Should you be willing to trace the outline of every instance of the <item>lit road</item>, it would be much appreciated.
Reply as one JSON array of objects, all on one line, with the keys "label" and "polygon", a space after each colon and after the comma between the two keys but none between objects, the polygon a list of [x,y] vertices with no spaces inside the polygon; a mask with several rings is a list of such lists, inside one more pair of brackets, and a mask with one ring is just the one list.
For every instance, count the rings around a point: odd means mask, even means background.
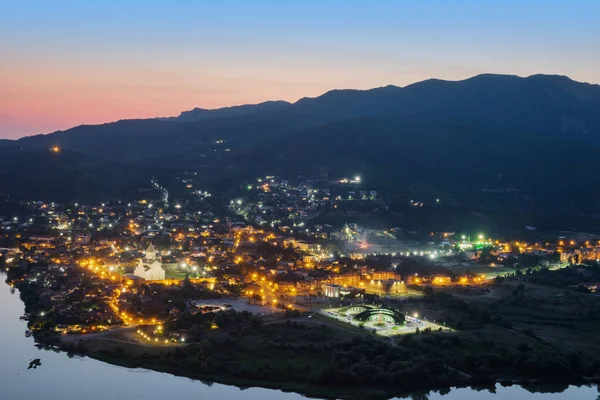
[{"label": "lit road", "polygon": [[301,311],[309,311],[310,309],[306,307],[302,306],[296,304],[296,295],[283,295],[284,301],[279,298],[280,294],[279,294],[265,281],[254,281],[252,282],[259,286],[261,291],[258,293],[263,297],[262,303],[266,306],[271,308],[275,311],[281,311],[283,310],[277,306],[282,303],[292,307],[289,308],[295,309]]},{"label": "lit road", "polygon": [[70,334],[61,336],[61,342],[68,343],[75,343],[81,340],[87,340],[104,337],[110,334],[117,332],[123,332],[132,331],[136,328],[132,326],[123,326],[117,328],[109,329],[105,331],[95,333],[83,334]]}]

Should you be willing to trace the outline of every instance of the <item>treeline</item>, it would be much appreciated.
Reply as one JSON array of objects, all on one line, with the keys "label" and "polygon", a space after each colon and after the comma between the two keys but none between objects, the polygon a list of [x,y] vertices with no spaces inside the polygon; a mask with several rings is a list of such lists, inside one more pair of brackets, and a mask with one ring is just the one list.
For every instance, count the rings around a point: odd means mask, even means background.
[{"label": "treeline", "polygon": [[386,388],[396,392],[471,384],[490,383],[503,379],[513,380],[568,381],[583,377],[596,377],[600,372],[600,361],[577,353],[562,352],[554,349],[532,349],[525,341],[516,349],[506,349],[491,342],[481,343],[486,352],[475,351],[456,334],[440,334],[432,332],[404,336],[396,346],[372,338],[354,337],[350,340],[339,339],[333,329],[326,327],[307,327],[300,323],[290,323],[287,330],[272,332],[269,326],[251,328],[247,331],[232,330],[230,334],[207,338],[186,347],[179,347],[159,358],[151,355],[144,355],[134,358],[141,366],[155,365],[190,376],[223,376],[255,381],[305,384],[346,389],[370,387]]},{"label": "treeline", "polygon": [[477,343],[463,342],[459,334],[443,335],[435,333],[423,333],[417,336],[404,336],[400,345],[414,348],[433,357],[437,358],[447,365],[471,376],[471,382],[476,383],[483,383],[492,382],[502,378],[523,380],[538,379],[550,381],[584,377],[598,377],[600,373],[600,360],[587,356],[581,352],[569,352],[547,346],[534,348],[528,342],[522,341],[512,349],[496,344],[494,340],[480,338]]},{"label": "treeline", "polygon": [[461,315],[453,317],[451,314],[445,320],[447,325],[459,330],[480,328],[491,323],[505,328],[512,328],[512,323],[507,319],[501,315],[496,304],[486,305],[486,306],[466,301],[446,292],[434,291],[429,285],[424,292],[427,295],[423,297],[423,301],[430,304],[452,310]]},{"label": "treeline", "polygon": [[226,329],[224,328],[233,329],[249,326],[256,328],[262,326],[262,319],[247,311],[238,312],[234,310],[227,310],[214,313],[205,313],[199,312],[195,314],[185,311],[177,319],[166,322],[167,330],[171,331],[184,330],[189,330],[189,339],[192,341],[199,341],[203,339],[208,331],[215,328]]},{"label": "treeline", "polygon": [[204,375],[217,375],[257,381],[308,384],[332,387],[355,388],[373,386],[384,388],[393,388],[399,391],[421,389],[468,383],[464,376],[441,363],[439,359],[414,348],[393,347],[386,343],[367,338],[355,337],[350,340],[337,339],[334,329],[326,327],[307,327],[300,323],[290,324],[284,336],[270,332],[270,327],[252,327],[250,335],[238,330],[224,336],[205,338],[194,344],[177,348],[161,357],[145,354],[128,358],[122,351],[114,351],[113,357],[122,357],[141,366],[167,368],[173,372],[200,377]]},{"label": "treeline", "polygon": [[392,347],[388,344],[372,340],[355,337],[350,343],[328,346],[331,353],[331,361],[327,366],[309,375],[308,380],[312,383],[328,385],[334,384],[343,385],[374,385],[386,387],[407,388],[416,389],[443,386],[456,381],[460,376],[433,357],[414,348]]},{"label": "treeline", "polygon": [[[141,315],[146,318],[151,317],[167,318],[170,312],[175,308],[179,311],[185,311],[188,307],[188,301],[191,299],[212,299],[222,297],[219,293],[205,288],[201,285],[192,283],[187,276],[182,282],[181,286],[175,285],[169,286],[153,283],[140,285],[139,294],[132,296],[124,307],[127,311]],[[142,295],[148,297],[143,300]]]},{"label": "treeline", "polygon": [[193,377],[247,383],[296,388],[311,385],[355,394],[367,388],[376,395],[372,398],[388,398],[392,395],[409,391],[478,384],[486,384],[507,380],[550,382],[570,382],[586,377],[597,377],[600,372],[600,361],[579,352],[570,353],[550,348],[533,348],[525,341],[515,349],[496,345],[493,341],[481,338],[479,343],[466,342],[457,332],[452,334],[424,331],[417,335],[404,335],[395,346],[374,338],[357,336],[348,338],[336,329],[324,326],[310,327],[301,322],[289,322],[275,325],[248,324],[248,317],[242,313],[222,312],[223,323],[230,328],[222,334],[205,336],[196,343],[175,348],[159,356],[155,354],[129,354],[118,348],[101,354],[105,357],[121,360],[123,364],[141,366]]},{"label": "treeline", "polygon": [[564,268],[556,270],[543,269],[537,270],[527,270],[525,274],[519,276],[529,282],[559,288],[574,288],[583,292],[589,292],[589,290],[583,285],[587,283],[598,283],[600,280],[600,265],[595,261],[590,261],[583,265],[576,265],[568,266]]},{"label": "treeline", "polygon": [[57,317],[51,310],[42,317],[40,312],[44,311],[42,302],[40,298],[39,293],[44,284],[44,279],[28,279],[29,275],[38,274],[34,271],[42,266],[35,264],[23,263],[17,268],[12,268],[7,271],[6,283],[14,283],[25,306],[25,312],[32,315],[28,323],[28,328],[33,330],[34,337],[38,343],[48,345],[59,344],[59,339],[55,330]]}]

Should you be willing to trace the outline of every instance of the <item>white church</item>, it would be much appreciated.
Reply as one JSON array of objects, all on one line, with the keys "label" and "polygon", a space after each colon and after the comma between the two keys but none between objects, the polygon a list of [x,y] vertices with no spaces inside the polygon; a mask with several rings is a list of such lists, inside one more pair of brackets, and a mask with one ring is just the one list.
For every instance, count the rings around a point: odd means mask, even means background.
[{"label": "white church", "polygon": [[162,267],[162,261],[160,255],[157,255],[156,251],[151,243],[147,249],[143,258],[139,260],[139,262],[133,273],[134,275],[142,278],[146,280],[165,280],[165,271]]}]

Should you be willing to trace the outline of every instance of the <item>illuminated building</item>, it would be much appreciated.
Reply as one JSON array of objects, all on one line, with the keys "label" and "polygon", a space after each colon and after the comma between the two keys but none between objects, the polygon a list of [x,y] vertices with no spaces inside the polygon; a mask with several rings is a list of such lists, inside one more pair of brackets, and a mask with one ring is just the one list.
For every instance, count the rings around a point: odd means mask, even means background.
[{"label": "illuminated building", "polygon": [[567,262],[575,264],[583,263],[581,262],[586,261],[595,261],[600,260],[600,246],[595,246],[597,247],[581,248],[575,249],[571,251],[565,251],[561,252],[560,257],[561,262]]},{"label": "illuminated building", "polygon": [[160,256],[158,256],[152,244],[150,244],[145,253],[145,257],[140,260],[139,261],[138,265],[135,269],[133,275],[143,278],[147,280],[165,280],[165,271],[162,267],[162,262]]},{"label": "illuminated building", "polygon": [[85,245],[90,243],[91,236],[89,235],[80,235],[75,237],[75,243],[79,245]]},{"label": "illuminated building", "polygon": [[328,279],[330,282],[336,284],[348,286],[352,286],[359,285],[360,281],[360,275],[356,273],[351,272],[341,275],[334,275]]},{"label": "illuminated building", "polygon": [[400,280],[400,275],[392,271],[376,271],[372,273],[372,279],[377,281],[380,280]]},{"label": "illuminated building", "polygon": [[336,298],[340,297],[340,291],[342,287],[340,285],[334,284],[328,284],[323,286],[323,292],[324,296],[329,297]]},{"label": "illuminated building", "polygon": [[361,288],[349,287],[344,287],[340,285],[334,284],[327,284],[323,286],[323,292],[324,296],[334,298],[344,297],[349,295],[353,293],[359,296],[364,296],[365,290]]},{"label": "illuminated building", "polygon": [[436,285],[447,285],[451,284],[451,277],[447,276],[436,276],[432,279],[432,283]]}]

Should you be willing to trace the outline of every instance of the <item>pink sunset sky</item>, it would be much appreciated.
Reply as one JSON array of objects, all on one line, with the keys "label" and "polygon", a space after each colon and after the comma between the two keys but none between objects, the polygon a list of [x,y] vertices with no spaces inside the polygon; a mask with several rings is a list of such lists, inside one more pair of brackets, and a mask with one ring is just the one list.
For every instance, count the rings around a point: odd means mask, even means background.
[{"label": "pink sunset sky", "polygon": [[[364,89],[392,84],[401,86],[433,77],[454,80],[488,72],[527,75],[545,73],[567,75],[578,81],[599,82],[600,56],[596,50],[600,48],[600,29],[595,19],[600,13],[600,1],[568,6],[566,2],[547,2],[543,10],[514,1],[503,2],[502,7],[468,0],[456,2],[428,1],[411,4],[394,1],[381,1],[374,5],[359,1],[252,2],[230,1],[216,2],[184,1],[173,3],[158,0],[138,1],[61,1],[38,2],[6,1],[0,5],[0,138],[13,138],[65,129],[81,124],[96,124],[120,119],[171,116],[195,107],[212,108],[274,100],[295,101],[303,97],[313,97],[335,88]],[[569,15],[577,15],[577,23],[569,23]]]}]

